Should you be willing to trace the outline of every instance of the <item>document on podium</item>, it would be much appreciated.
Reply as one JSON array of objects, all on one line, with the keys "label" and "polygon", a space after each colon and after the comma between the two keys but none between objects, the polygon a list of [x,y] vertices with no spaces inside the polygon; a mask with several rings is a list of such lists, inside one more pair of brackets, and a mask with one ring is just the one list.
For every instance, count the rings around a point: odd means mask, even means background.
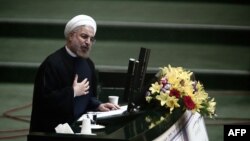
[{"label": "document on podium", "polygon": [[120,109],[114,110],[103,112],[98,112],[100,111],[94,112],[88,112],[87,114],[83,114],[78,120],[78,121],[82,121],[83,119],[88,117],[89,114],[95,114],[97,115],[97,119],[100,118],[104,118],[116,115],[122,115],[127,109],[127,105],[123,105],[125,106],[121,106]]}]

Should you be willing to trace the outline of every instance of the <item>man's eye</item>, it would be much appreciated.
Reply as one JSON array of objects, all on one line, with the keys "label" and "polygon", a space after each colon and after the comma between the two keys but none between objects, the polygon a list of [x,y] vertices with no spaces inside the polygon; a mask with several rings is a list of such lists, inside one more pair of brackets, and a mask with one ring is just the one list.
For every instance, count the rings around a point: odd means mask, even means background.
[{"label": "man's eye", "polygon": [[92,43],[95,42],[96,38],[95,40],[95,37],[92,37],[86,34],[82,34],[81,36],[84,40],[88,40],[86,39],[90,38],[90,40]]},{"label": "man's eye", "polygon": [[83,35],[81,37],[84,39],[86,39],[90,36],[86,35]]}]

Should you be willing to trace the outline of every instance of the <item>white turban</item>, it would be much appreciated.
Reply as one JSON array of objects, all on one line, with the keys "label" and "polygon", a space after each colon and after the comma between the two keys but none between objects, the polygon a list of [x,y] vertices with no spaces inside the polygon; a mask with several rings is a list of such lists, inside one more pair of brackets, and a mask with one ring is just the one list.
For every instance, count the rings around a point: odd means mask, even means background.
[{"label": "white turban", "polygon": [[70,20],[68,22],[65,27],[64,34],[65,37],[67,37],[69,33],[77,27],[79,26],[86,25],[93,27],[94,31],[94,35],[96,32],[97,28],[95,20],[91,17],[87,15],[78,15],[74,17]]}]

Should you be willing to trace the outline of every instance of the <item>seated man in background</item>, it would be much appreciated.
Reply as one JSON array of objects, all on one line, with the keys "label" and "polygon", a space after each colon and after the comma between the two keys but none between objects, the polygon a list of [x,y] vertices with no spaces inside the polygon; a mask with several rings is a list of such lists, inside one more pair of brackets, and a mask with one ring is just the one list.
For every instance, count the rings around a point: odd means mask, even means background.
[{"label": "seated man in background", "polygon": [[55,127],[59,124],[68,123],[70,124],[78,119],[83,114],[90,110],[107,111],[120,108],[118,107],[120,106],[109,103],[101,103],[96,97],[97,82],[95,74],[95,68],[94,64],[89,57],[92,46],[95,41],[95,36],[97,28],[95,20],[91,17],[86,15],[79,15],[74,17],[66,24],[64,32],[66,40],[65,46],[59,49],[47,57],[42,63],[39,68],[35,79],[33,97],[32,110],[30,128],[30,132],[55,132]]}]

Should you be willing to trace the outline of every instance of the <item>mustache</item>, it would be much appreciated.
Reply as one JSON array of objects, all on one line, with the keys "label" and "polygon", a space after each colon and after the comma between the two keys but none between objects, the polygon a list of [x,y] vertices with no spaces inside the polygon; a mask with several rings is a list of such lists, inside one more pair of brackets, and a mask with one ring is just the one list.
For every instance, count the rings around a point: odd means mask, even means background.
[{"label": "mustache", "polygon": [[80,48],[85,50],[89,50],[89,47],[85,45],[81,45],[83,46],[80,46]]}]

